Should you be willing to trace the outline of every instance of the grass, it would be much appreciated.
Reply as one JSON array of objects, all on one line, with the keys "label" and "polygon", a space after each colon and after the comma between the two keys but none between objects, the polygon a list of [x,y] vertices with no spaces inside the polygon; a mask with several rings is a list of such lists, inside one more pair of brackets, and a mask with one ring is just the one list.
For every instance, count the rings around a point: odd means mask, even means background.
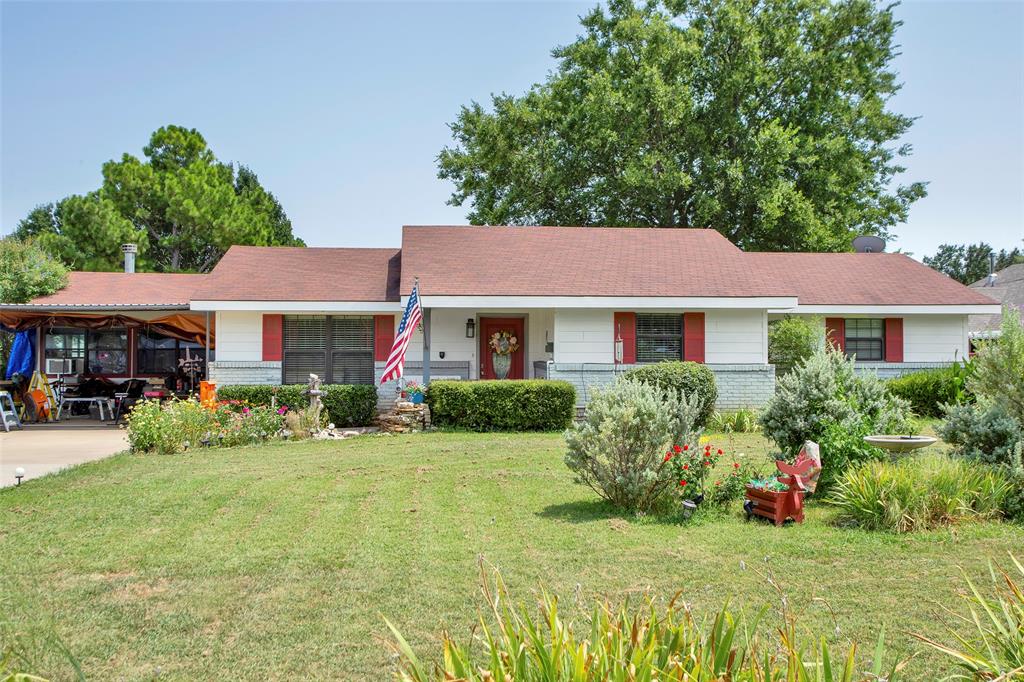
[{"label": "grass", "polygon": [[[744,522],[737,503],[730,513],[689,523],[620,517],[572,479],[563,462],[560,435],[436,433],[196,452],[181,456],[121,455],[0,491],[0,620],[0,638],[17,630],[23,642],[52,627],[90,679],[386,679],[394,669],[384,617],[395,623],[423,659],[438,656],[442,627],[463,638],[479,615],[479,556],[498,568],[514,594],[529,602],[540,585],[560,595],[566,617],[583,617],[597,595],[617,600],[649,590],[668,600],[678,589],[700,613],[715,613],[726,599],[748,612],[778,600],[764,574],[773,573],[807,626],[833,643],[855,639],[869,652],[882,624],[894,651],[922,651],[908,667],[909,679],[930,679],[950,663],[910,638],[909,631],[945,641],[938,604],[954,605],[964,586],[959,566],[973,579],[984,579],[989,558],[1001,560],[1024,544],[1024,528],[992,522],[903,536],[833,526],[834,511],[823,504],[811,505],[805,525],[780,528]],[[36,671],[62,680],[72,677],[72,666],[58,654],[33,650]],[[769,448],[760,434],[732,434],[714,440],[761,459]]]}]

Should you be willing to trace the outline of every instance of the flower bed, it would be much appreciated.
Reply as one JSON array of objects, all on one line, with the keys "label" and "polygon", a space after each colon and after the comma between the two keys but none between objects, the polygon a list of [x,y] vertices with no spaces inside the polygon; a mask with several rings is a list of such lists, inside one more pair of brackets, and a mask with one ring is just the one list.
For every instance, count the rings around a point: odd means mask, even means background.
[{"label": "flower bed", "polygon": [[252,444],[280,436],[284,422],[284,408],[274,409],[268,406],[251,406],[239,401],[223,401],[211,407],[200,404],[196,399],[164,401],[149,400],[138,403],[126,418],[128,440],[132,451],[171,454],[183,452],[189,449],[207,446],[231,446]]}]

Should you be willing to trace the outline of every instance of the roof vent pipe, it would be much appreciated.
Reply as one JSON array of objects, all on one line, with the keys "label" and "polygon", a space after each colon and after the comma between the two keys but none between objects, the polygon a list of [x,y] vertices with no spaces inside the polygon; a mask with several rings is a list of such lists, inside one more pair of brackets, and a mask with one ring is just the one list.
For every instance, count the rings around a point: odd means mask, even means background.
[{"label": "roof vent pipe", "polygon": [[135,264],[138,248],[137,244],[129,243],[122,244],[121,249],[124,255],[124,273],[135,273]]}]

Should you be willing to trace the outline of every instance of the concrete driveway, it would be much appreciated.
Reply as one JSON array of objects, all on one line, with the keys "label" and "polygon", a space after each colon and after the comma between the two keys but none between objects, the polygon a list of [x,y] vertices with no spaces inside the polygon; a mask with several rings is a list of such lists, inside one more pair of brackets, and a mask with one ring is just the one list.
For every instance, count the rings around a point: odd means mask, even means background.
[{"label": "concrete driveway", "polygon": [[26,470],[25,481],[71,466],[106,457],[127,449],[128,445],[124,430],[118,428],[84,420],[72,420],[56,424],[32,424],[24,426],[22,430],[12,429],[8,434],[0,430],[0,488],[15,484],[14,470],[20,466]]}]

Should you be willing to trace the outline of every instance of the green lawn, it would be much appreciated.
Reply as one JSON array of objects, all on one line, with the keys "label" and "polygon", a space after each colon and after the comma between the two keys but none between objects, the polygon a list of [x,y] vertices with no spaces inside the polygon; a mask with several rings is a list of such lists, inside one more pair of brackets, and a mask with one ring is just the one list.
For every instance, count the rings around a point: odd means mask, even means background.
[{"label": "green lawn", "polygon": [[[781,528],[743,521],[737,505],[730,514],[685,525],[657,520],[625,520],[606,509],[589,490],[575,484],[564,465],[560,435],[458,434],[437,433],[198,452],[176,457],[122,455],[0,492],[0,593],[3,615],[30,647],[52,626],[91,679],[175,679],[282,678],[384,679],[393,669],[383,618],[391,618],[423,656],[434,657],[443,626],[463,636],[476,617],[479,598],[478,555],[500,568],[511,589],[528,601],[539,585],[559,593],[570,615],[597,595],[620,599],[647,590],[667,598],[680,589],[698,611],[716,610],[726,598],[747,610],[778,601],[763,574],[773,572],[806,624],[834,641],[855,638],[871,648],[879,626],[885,623],[893,648],[913,649],[907,630],[943,637],[936,604],[955,604],[962,587],[958,566],[982,580],[988,559],[1024,547],[1024,529],[1006,524],[976,524],[947,531],[901,536],[834,527],[828,507],[813,505],[805,525]],[[910,679],[932,679],[947,662],[927,652],[911,662]],[[62,680],[70,676],[69,664],[58,656],[37,651],[39,672]],[[752,457],[764,458],[768,444],[758,436],[735,436],[734,448]]]}]

